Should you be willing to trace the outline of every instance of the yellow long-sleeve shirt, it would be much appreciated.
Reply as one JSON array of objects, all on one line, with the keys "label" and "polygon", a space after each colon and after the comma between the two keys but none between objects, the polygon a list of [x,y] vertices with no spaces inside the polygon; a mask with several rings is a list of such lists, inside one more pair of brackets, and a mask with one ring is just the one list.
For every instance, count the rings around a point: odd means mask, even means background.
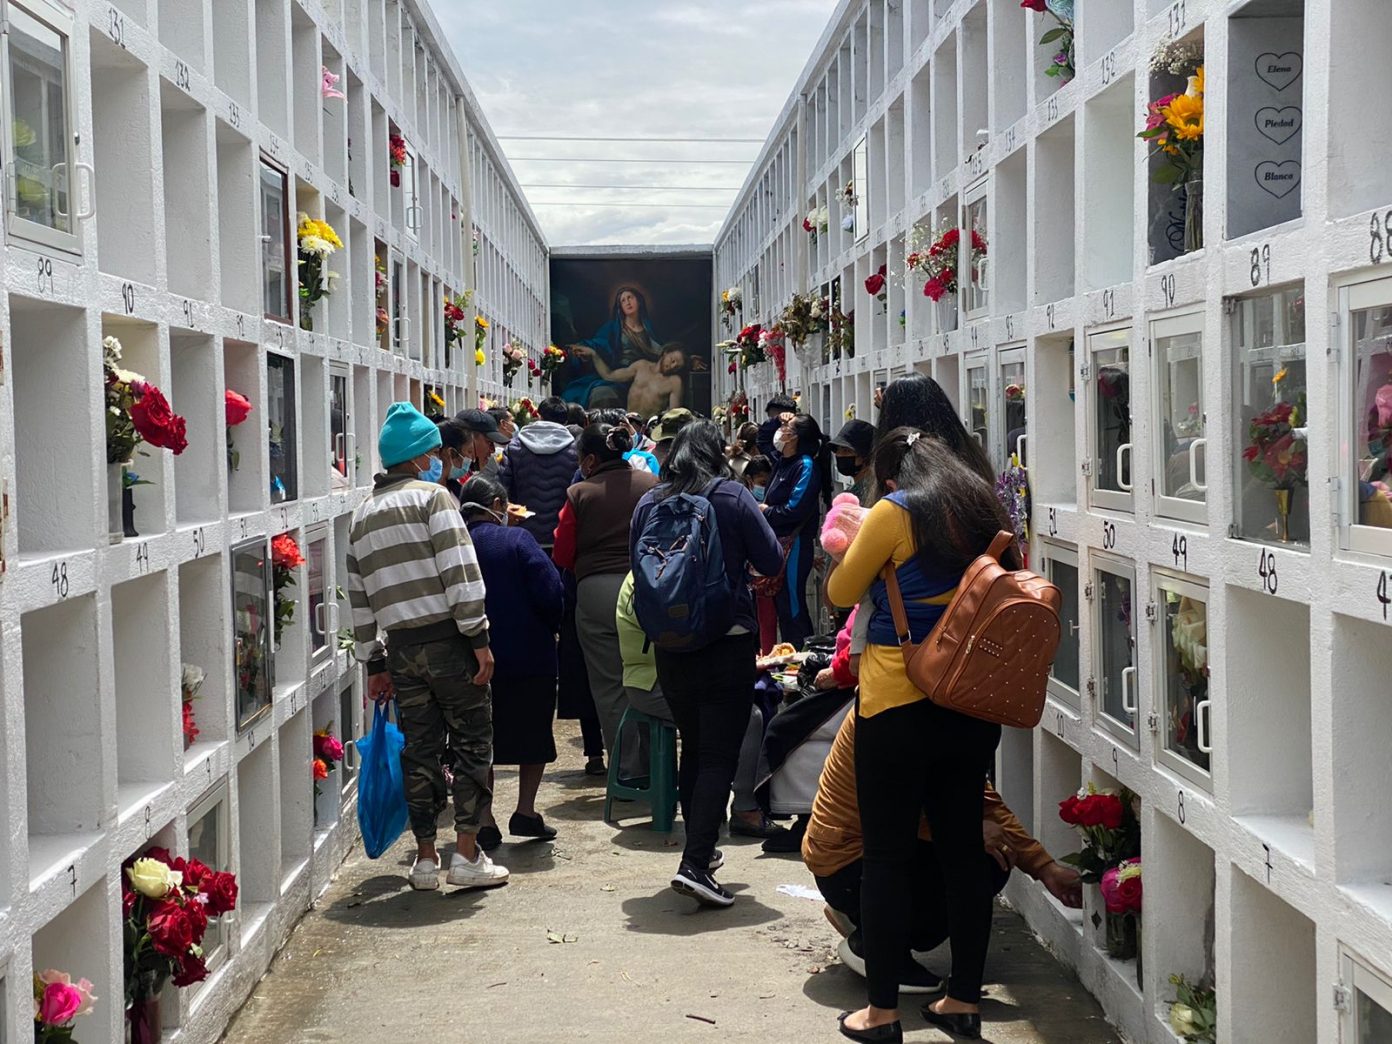
[{"label": "yellow long-sleeve shirt", "polygon": [[[896,569],[912,558],[916,551],[909,512],[889,500],[881,500],[868,513],[841,563],[830,576],[827,586],[828,597],[837,606],[848,607],[858,604],[886,565],[892,563]],[[870,642],[862,654],[859,669],[860,698],[859,713],[865,718],[885,710],[910,704],[927,698],[908,680],[900,647]],[[947,605],[954,591],[922,601],[928,604]]]}]

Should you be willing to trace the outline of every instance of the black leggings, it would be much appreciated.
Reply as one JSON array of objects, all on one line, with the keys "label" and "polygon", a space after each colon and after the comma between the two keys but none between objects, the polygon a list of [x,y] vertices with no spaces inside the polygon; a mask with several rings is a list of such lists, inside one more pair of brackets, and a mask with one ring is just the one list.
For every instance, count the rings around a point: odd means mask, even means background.
[{"label": "black leggings", "polygon": [[656,649],[656,664],[659,681],[680,735],[679,793],[686,834],[683,862],[704,872],[711,861],[729,801],[741,747],[749,724],[756,676],[757,636],[750,634],[728,635],[695,652],[672,652]]},{"label": "black leggings", "polygon": [[920,813],[926,815],[934,838],[933,853],[941,872],[947,908],[953,965],[947,995],[963,1003],[979,1003],[992,921],[994,891],[991,876],[982,872],[983,785],[1000,737],[1000,726],[946,710],[925,699],[892,709],[856,721],[856,773],[864,846],[861,907],[869,1002],[880,1009],[898,1008],[898,973],[908,946],[914,899],[913,875]]},{"label": "black leggings", "polygon": [[809,528],[799,533],[789,549],[786,565],[784,585],[775,597],[781,640],[800,650],[807,638],[813,634],[812,609],[807,600],[806,594],[808,581],[812,569],[814,556],[813,538],[816,532],[815,528]]}]

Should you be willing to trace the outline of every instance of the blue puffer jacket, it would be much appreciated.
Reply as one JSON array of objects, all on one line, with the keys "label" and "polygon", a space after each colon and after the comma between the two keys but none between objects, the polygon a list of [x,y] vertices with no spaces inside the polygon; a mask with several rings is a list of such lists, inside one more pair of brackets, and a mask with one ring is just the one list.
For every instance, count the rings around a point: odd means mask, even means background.
[{"label": "blue puffer jacket", "polygon": [[764,516],[777,536],[781,538],[797,533],[802,536],[810,532],[814,536],[818,521],[818,502],[821,492],[821,483],[816,462],[806,454],[780,460],[764,498]]},{"label": "blue puffer jacket", "polygon": [[577,467],[577,452],[573,436],[565,426],[554,422],[536,421],[520,429],[504,450],[499,470],[499,479],[508,492],[510,501],[524,506],[536,513],[534,517],[524,520],[521,525],[546,549],[552,546],[559,513],[566,499],[566,493]]}]

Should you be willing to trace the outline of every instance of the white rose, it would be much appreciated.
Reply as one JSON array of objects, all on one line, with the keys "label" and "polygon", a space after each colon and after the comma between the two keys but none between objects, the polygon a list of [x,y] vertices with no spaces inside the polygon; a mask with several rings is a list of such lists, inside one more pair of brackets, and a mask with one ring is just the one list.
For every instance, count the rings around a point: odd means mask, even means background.
[{"label": "white rose", "polygon": [[137,860],[127,872],[133,888],[138,892],[150,898],[162,899],[174,888],[182,885],[182,873],[172,870],[165,864],[153,858],[143,858]]}]

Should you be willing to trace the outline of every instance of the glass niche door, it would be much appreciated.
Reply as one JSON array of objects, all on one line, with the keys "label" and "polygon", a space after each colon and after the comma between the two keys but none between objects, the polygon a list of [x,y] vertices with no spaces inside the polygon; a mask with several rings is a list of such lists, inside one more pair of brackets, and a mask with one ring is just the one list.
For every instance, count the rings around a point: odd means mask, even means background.
[{"label": "glass niche door", "polygon": [[270,352],[267,356],[267,414],[270,474],[270,499],[273,504],[289,502],[298,499],[298,470],[297,401],[295,363],[293,359]]},{"label": "glass niche door", "polygon": [[[60,250],[78,253],[77,223],[93,216],[92,206],[78,213],[75,188],[78,168],[92,176],[92,167],[75,161],[76,138],[72,108],[70,46],[73,29],[72,13],[46,0],[11,0],[3,6],[3,93],[5,101],[4,146],[7,228],[12,235]],[[94,203],[95,184],[88,184]]]},{"label": "glass niche door", "polygon": [[1027,467],[1027,429],[1025,348],[1020,347],[999,350],[997,401],[1002,422],[1002,452],[1005,467],[1015,463],[1023,468]]},{"label": "glass niche door", "polygon": [[333,561],[329,553],[327,526],[321,526],[306,532],[306,557],[307,561],[306,598],[309,622],[311,663],[315,666],[332,656],[336,643],[339,608],[334,592]]},{"label": "glass niche door", "polygon": [[1207,588],[1165,573],[1157,573],[1155,598],[1158,606],[1159,637],[1157,662],[1158,684],[1163,702],[1160,725],[1164,741],[1157,749],[1158,760],[1206,788],[1211,787],[1212,730],[1207,627]]},{"label": "glass niche door", "polygon": [[1237,535],[1244,540],[1302,546],[1309,544],[1308,434],[1310,429],[1305,336],[1305,296],[1299,285],[1239,300],[1233,319],[1234,521]]},{"label": "glass niche door", "polygon": [[339,364],[331,364],[329,378],[330,466],[329,478],[332,492],[341,492],[353,488],[353,470],[349,443],[352,438],[350,402],[351,384],[348,368]]},{"label": "glass niche door", "polygon": [[1044,539],[1040,544],[1042,560],[1042,572],[1061,592],[1060,622],[1061,626],[1060,640],[1048,682],[1048,692],[1055,698],[1076,710],[1080,707],[1081,670],[1079,632],[1080,624],[1081,587],[1076,549]]},{"label": "glass niche door", "polygon": [[[969,319],[985,314],[989,301],[988,181],[984,180],[964,196],[963,214],[964,218],[958,250],[959,256],[959,281],[963,289],[963,301],[966,314]],[[974,247],[978,242],[982,245],[980,251]]]},{"label": "glass niche door", "polygon": [[1090,598],[1093,608],[1093,676],[1091,682],[1094,723],[1133,748],[1138,748],[1139,691],[1137,665],[1135,578],[1134,569],[1120,560],[1093,552],[1094,564]]},{"label": "glass niche door", "polygon": [[1342,383],[1343,423],[1348,449],[1341,465],[1345,472],[1343,515],[1347,520],[1347,543],[1350,550],[1392,556],[1392,279],[1345,287],[1341,292],[1343,304],[1342,329],[1348,330],[1347,374]]},{"label": "glass niche door", "polygon": [[1089,334],[1085,378],[1088,387],[1090,422],[1089,442],[1092,458],[1090,464],[1089,487],[1091,507],[1131,512],[1133,508],[1132,479],[1133,472],[1130,368],[1131,328],[1124,328]]},{"label": "glass niche door", "polygon": [[967,357],[963,380],[963,421],[970,435],[976,439],[990,460],[995,461],[991,432],[990,353],[983,352]]},{"label": "glass niche door", "polygon": [[239,733],[270,709],[273,680],[273,664],[270,652],[271,618],[274,611],[271,602],[271,562],[263,536],[233,547],[230,558],[232,574],[234,671],[236,722]]},{"label": "glass niche door", "polygon": [[1206,522],[1206,426],[1202,367],[1203,313],[1194,313],[1151,322],[1152,355],[1155,361],[1156,416],[1159,428],[1154,435],[1157,515],[1198,523]]}]

